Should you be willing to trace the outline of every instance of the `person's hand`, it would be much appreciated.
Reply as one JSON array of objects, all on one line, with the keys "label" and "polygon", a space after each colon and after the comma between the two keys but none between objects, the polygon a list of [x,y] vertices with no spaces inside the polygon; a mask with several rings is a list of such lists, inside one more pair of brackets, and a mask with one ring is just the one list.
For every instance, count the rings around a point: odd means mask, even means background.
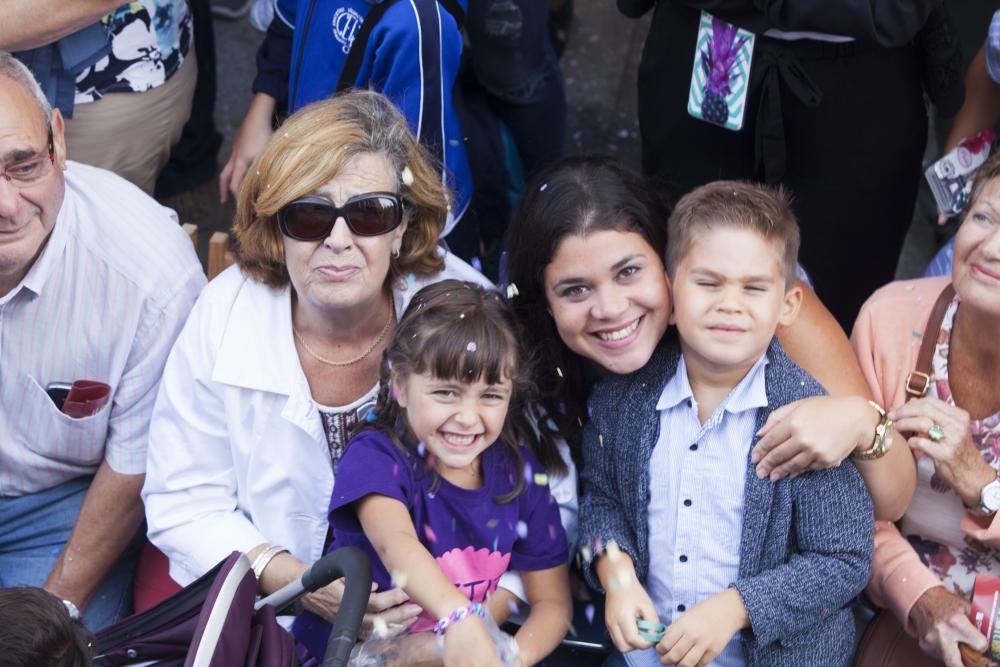
[{"label": "person's hand", "polygon": [[909,621],[917,636],[921,649],[929,655],[943,661],[946,667],[964,667],[959,647],[959,642],[967,644],[977,652],[982,653],[987,649],[987,640],[968,619],[969,602],[941,586],[937,586],[928,590],[919,598],[910,611]]},{"label": "person's hand", "polygon": [[746,609],[738,592],[730,588],[697,604],[669,626],[665,635],[656,648],[661,657],[661,664],[688,667],[707,665],[719,655],[736,633],[748,625],[749,621]]},{"label": "person's hand", "polygon": [[[997,473],[984,459],[972,440],[970,415],[965,411],[931,396],[909,401],[888,413],[898,431],[912,434],[908,439],[909,446],[934,460],[936,475],[956,492],[968,507],[978,507],[982,488],[997,477]],[[934,426],[941,437],[936,440],[931,438]]]},{"label": "person's hand", "polygon": [[617,570],[607,588],[605,607],[605,621],[610,636],[616,648],[623,653],[636,649],[649,648],[652,644],[640,636],[636,622],[638,618],[658,623],[659,619],[653,603],[637,578],[633,567],[629,563]]},{"label": "person's hand", "polygon": [[276,102],[269,96],[259,93],[254,98],[246,115],[235,135],[231,155],[220,173],[219,184],[220,203],[226,203],[230,193],[235,197],[248,170],[254,161],[263,151],[273,135],[271,120]]},{"label": "person's hand", "polygon": [[[376,625],[380,626],[384,623],[389,632],[389,636],[400,633],[411,625],[422,611],[418,605],[409,602],[409,598],[402,588],[394,588],[380,592],[375,592],[377,585],[373,584],[360,632],[361,638],[366,638]],[[332,623],[338,613],[344,590],[343,579],[338,579],[327,586],[302,597],[303,607]]]},{"label": "person's hand", "polygon": [[864,399],[856,396],[816,396],[790,403],[772,411],[759,433],[761,437],[751,453],[751,461],[756,464],[757,477],[777,480],[809,470],[818,470],[836,467],[862,443],[869,447],[880,416]]},{"label": "person's hand", "polygon": [[484,620],[475,615],[470,615],[449,626],[446,630],[444,636],[444,663],[446,667],[504,667],[496,651],[494,642],[486,628]]}]

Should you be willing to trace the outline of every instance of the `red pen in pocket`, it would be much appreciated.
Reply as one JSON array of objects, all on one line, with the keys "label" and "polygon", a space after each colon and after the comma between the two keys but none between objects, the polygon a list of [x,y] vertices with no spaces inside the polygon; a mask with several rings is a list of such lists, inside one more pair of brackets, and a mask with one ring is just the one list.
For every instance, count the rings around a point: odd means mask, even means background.
[{"label": "red pen in pocket", "polygon": [[108,401],[110,394],[110,385],[101,382],[88,380],[76,380],[72,385],[60,410],[69,417],[76,419],[92,416],[98,413]]}]

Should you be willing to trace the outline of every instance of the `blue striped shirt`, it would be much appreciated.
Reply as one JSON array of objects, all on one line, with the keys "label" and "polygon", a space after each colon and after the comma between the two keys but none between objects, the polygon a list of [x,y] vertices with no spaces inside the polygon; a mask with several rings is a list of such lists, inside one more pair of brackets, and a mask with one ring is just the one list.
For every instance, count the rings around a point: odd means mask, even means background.
[{"label": "blue striped shirt", "polygon": [[[650,460],[649,550],[651,558],[647,589],[662,622],[668,625],[697,603],[725,590],[738,578],[746,463],[753,437],[758,408],[767,406],[764,369],[768,361],[763,355],[703,425],[698,418],[698,406],[692,391],[683,357],[679,361],[677,372],[664,387],[657,405],[660,417],[660,434]],[[744,665],[744,657],[738,633],[713,663],[717,665]]]}]

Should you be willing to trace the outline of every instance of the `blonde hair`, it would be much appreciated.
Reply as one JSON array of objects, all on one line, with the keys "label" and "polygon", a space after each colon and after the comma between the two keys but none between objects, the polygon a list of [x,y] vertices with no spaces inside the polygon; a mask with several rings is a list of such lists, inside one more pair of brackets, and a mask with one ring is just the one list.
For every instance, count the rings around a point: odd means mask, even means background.
[{"label": "blonde hair", "polygon": [[378,154],[385,158],[395,176],[407,225],[398,257],[391,258],[388,279],[393,280],[410,273],[422,276],[434,274],[443,268],[443,261],[437,253],[437,242],[449,209],[449,196],[431,157],[411,133],[405,118],[384,95],[370,91],[352,91],[310,104],[289,117],[277,130],[265,149],[251,167],[240,188],[233,227],[236,261],[248,277],[273,287],[285,287],[290,281],[285,261],[283,239],[274,217],[283,206],[318,189],[335,177],[352,159],[364,154]]}]

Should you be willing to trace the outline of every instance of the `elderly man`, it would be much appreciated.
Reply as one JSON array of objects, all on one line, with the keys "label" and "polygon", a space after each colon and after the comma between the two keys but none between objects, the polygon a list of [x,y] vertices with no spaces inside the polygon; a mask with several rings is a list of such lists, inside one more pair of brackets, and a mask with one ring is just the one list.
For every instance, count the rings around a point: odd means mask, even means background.
[{"label": "elderly man", "polygon": [[[205,280],[192,246],[171,212],[111,172],[66,161],[63,116],[51,108],[26,67],[0,50],[0,531],[0,586],[39,585],[67,601],[67,608],[83,610],[85,624],[96,630],[129,611],[135,536],[144,516],[139,494],[144,478],[147,429],[156,389],[168,352]],[[79,400],[66,401],[66,387],[80,381],[100,382]]]}]

